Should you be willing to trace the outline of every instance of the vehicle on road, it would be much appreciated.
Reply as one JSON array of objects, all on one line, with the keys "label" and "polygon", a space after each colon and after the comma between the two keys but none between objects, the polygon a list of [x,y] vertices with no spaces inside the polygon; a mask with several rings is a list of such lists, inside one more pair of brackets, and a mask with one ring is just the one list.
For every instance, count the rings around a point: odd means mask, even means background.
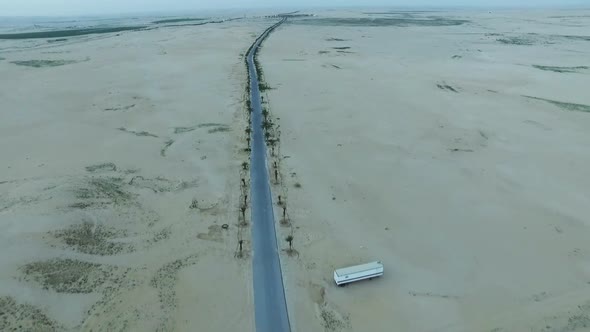
[{"label": "vehicle on road", "polygon": [[383,275],[384,269],[383,264],[379,261],[343,268],[334,270],[334,280],[338,286],[343,286],[349,283],[381,276]]}]

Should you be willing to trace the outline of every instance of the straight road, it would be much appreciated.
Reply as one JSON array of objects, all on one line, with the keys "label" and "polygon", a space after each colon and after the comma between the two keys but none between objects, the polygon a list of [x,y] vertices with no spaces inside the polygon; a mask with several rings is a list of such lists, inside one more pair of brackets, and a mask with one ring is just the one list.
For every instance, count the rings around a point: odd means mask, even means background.
[{"label": "straight road", "polygon": [[247,54],[247,60],[250,84],[250,105],[252,109],[251,124],[252,129],[250,170],[251,174],[251,210],[253,253],[253,281],[255,312],[255,322],[257,332],[290,332],[290,326],[285,298],[275,227],[272,198],[268,173],[266,147],[263,134],[262,121],[262,111],[258,77],[255,66],[254,59],[260,44],[272,31],[286,20],[284,17],[281,21],[267,29],[254,43]]}]

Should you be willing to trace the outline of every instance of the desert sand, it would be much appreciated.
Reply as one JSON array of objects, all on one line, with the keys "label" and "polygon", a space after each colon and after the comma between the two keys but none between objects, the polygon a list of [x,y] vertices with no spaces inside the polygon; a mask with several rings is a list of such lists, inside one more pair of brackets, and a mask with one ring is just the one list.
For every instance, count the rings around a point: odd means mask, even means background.
[{"label": "desert sand", "polygon": [[[590,93],[590,11],[540,10],[531,11],[425,12],[353,9],[309,11],[317,16],[291,18],[264,42],[259,58],[269,90],[264,93],[265,106],[273,120],[272,139],[280,138],[269,159],[286,298],[293,331],[587,331],[590,327],[590,177]],[[224,23],[130,31],[47,40],[0,40],[0,313],[0,330],[67,331],[254,331],[250,233],[247,223],[240,226],[241,179],[248,176],[241,164],[249,159],[244,147],[246,73],[243,55],[259,33],[278,20],[274,18],[248,18]],[[337,288],[332,279],[333,269],[379,259],[386,265],[384,277]],[[236,258],[238,238],[244,239],[244,255]],[[21,31],[2,23],[1,33]],[[292,251],[285,239],[290,234],[294,237]]]},{"label": "desert sand", "polygon": [[[295,253],[281,257],[291,323],[295,331],[590,331],[590,176],[590,92],[590,12],[554,10],[415,13],[388,11],[375,14],[341,10],[321,12],[313,20],[291,20],[273,33],[263,46],[260,57],[267,84],[273,89],[265,92],[270,112],[280,126],[281,180],[272,188],[276,196],[286,197],[290,227],[281,227],[279,236],[284,250],[289,246],[283,239],[293,232]],[[338,289],[332,280],[333,269],[380,259],[385,265],[384,277]],[[434,19],[467,21],[452,26],[413,20]],[[391,19],[379,23],[366,18]]]},{"label": "desert sand", "polygon": [[236,259],[238,231],[243,233],[245,251],[249,251],[250,231],[238,228],[241,163],[249,158],[242,145],[246,120],[244,109],[246,73],[242,55],[254,40],[274,19],[243,20],[218,24],[166,28],[74,37],[62,41],[30,40],[0,40],[0,170],[0,330],[63,331],[250,331],[254,329],[253,297],[250,259]]}]

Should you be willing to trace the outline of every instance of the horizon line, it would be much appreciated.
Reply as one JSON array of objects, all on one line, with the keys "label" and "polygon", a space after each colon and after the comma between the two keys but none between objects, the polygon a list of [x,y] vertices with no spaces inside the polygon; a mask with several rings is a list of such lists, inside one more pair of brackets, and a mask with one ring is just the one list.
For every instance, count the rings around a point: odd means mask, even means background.
[{"label": "horizon line", "polygon": [[265,6],[255,7],[227,7],[217,8],[211,7],[179,9],[157,9],[151,10],[107,12],[102,13],[80,12],[41,14],[36,14],[26,15],[17,13],[13,14],[0,14],[1,18],[34,18],[57,17],[97,17],[106,16],[121,17],[133,15],[135,16],[164,15],[174,16],[195,14],[199,12],[207,12],[216,11],[220,12],[229,11],[265,11],[291,9],[296,9],[303,11],[316,9],[374,9],[378,8],[382,9],[386,8],[391,9],[428,9],[445,11],[454,10],[516,10],[520,9],[533,10],[543,10],[552,9],[556,10],[577,9],[590,9],[590,4],[574,4],[534,5],[438,5],[434,6],[430,5],[397,5],[393,6],[373,5],[368,6],[358,5],[326,6],[321,5],[315,6],[313,5],[304,7],[296,6],[277,6],[269,7]]}]

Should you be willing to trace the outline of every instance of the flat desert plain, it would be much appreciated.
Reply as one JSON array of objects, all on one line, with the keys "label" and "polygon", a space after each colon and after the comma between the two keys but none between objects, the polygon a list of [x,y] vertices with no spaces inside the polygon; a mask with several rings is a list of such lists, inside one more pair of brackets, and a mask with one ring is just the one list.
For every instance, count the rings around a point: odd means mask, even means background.
[{"label": "flat desert plain", "polygon": [[[264,43],[257,60],[263,70],[264,104],[272,119],[278,144],[268,156],[287,304],[293,331],[494,331],[590,331],[590,94],[590,10],[473,11],[349,10],[302,11],[316,16],[289,17]],[[245,53],[256,37],[279,18],[249,18],[187,27],[177,22],[154,23],[145,29],[64,38],[0,41],[0,330],[63,331],[254,331],[250,228],[239,220],[249,155],[244,149],[247,124]],[[384,262],[385,276],[339,288],[332,279],[333,269],[376,260]],[[239,255],[238,240],[243,239],[243,255]],[[285,238],[293,235],[292,251]]]},{"label": "flat desert plain", "polygon": [[[0,192],[0,331],[250,331],[254,329],[251,260],[234,258],[237,248],[241,163],[249,158],[241,149],[246,119],[243,104],[247,74],[242,56],[259,33],[277,19],[257,19],[196,26],[173,27],[45,40],[0,40]],[[250,233],[247,229],[243,235],[245,250],[249,249]]]},{"label": "flat desert plain", "polygon": [[[278,231],[282,248],[289,248],[283,238],[292,233],[294,253],[281,255],[290,319],[295,331],[590,331],[590,11],[545,10],[476,12],[348,11],[323,11],[315,17],[292,19],[275,31],[264,44],[259,57],[267,84],[272,88],[264,93],[270,112],[280,126],[281,175],[284,184],[272,187],[275,194],[286,198],[288,221]],[[376,260],[384,262],[384,277],[337,288],[332,279],[333,269]]]}]

